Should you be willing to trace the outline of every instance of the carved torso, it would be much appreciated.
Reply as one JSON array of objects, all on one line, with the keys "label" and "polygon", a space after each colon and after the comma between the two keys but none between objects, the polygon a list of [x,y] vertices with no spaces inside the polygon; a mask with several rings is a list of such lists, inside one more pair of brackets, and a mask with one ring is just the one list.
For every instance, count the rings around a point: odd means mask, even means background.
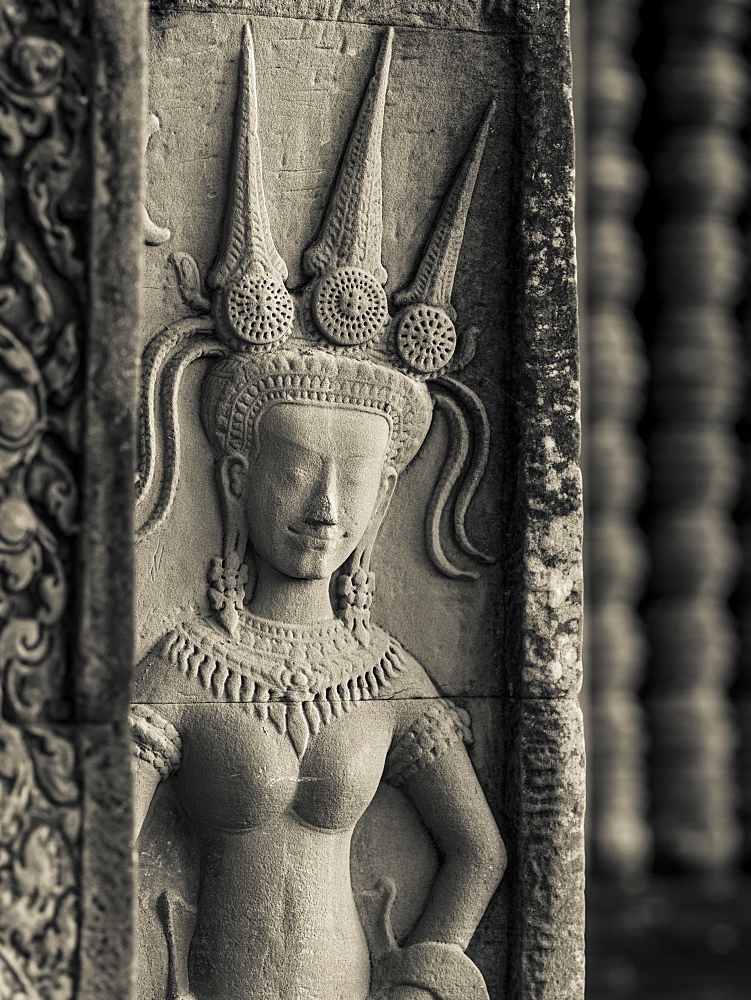
[{"label": "carved torso", "polygon": [[349,873],[349,850],[353,828],[372,800],[382,778],[399,785],[444,752],[470,738],[466,716],[438,694],[419,664],[382,630],[373,627],[371,645],[364,649],[340,620],[299,629],[247,617],[237,640],[229,640],[210,622],[196,621],[169,632],[142,664],[132,716],[135,754],[158,769],[164,778],[175,775],[179,800],[196,833],[200,855],[201,883],[197,922],[190,950],[190,984],[195,996],[225,1000],[241,995],[255,999],[311,997],[310,982],[320,984],[321,997],[354,999],[367,996],[370,974],[368,950],[353,899]]}]

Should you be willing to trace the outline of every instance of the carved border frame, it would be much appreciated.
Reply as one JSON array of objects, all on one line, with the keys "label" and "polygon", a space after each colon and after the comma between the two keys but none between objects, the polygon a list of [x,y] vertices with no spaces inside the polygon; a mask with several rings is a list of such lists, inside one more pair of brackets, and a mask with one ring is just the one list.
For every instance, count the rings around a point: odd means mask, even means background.
[{"label": "carved border frame", "polygon": [[[47,784],[30,787],[30,794],[44,798],[44,821],[51,832],[30,842],[51,876],[66,865],[73,892],[72,924],[56,929],[68,996],[83,1000],[129,998],[131,981],[132,859],[129,828],[130,760],[124,728],[132,662],[132,485],[137,363],[135,352],[142,250],[140,209],[147,38],[145,0],[26,0],[30,16],[47,10],[45,37],[65,34],[66,52],[81,68],[83,132],[77,187],[86,191],[87,234],[82,222],[74,235],[89,256],[82,280],[59,275],[86,334],[81,343],[86,369],[73,391],[85,411],[83,461],[74,463],[71,488],[81,490],[82,529],[73,545],[65,541],[66,572],[77,596],[61,610],[62,649],[41,681],[50,688],[35,717],[24,721],[3,716],[0,738],[0,782],[7,782],[14,739],[32,740],[34,761],[68,760],[67,771],[47,767]],[[573,240],[573,141],[567,0],[506,0],[499,4],[508,25],[517,74],[518,170],[516,305],[511,393],[519,403],[511,412],[517,472],[508,538],[505,656],[510,665],[507,709],[507,817],[511,817],[510,869],[512,918],[506,995],[512,1000],[580,1000],[583,995],[583,742],[579,708],[581,599],[581,503],[578,467],[578,371]],[[0,859],[0,876],[18,880],[30,844],[28,828]],[[9,668],[8,623],[30,614],[27,608],[0,616],[0,679],[5,687]],[[23,163],[18,155],[4,157],[3,167],[23,189]],[[49,330],[63,345],[67,317],[53,312]],[[38,223],[31,242],[40,259],[51,254]],[[47,709],[55,685],[64,689],[63,714]],[[58,756],[46,749],[45,734],[61,739]],[[41,508],[54,535],[54,503]],[[42,378],[41,392],[53,393],[50,374]],[[22,216],[8,210],[9,232]],[[0,8],[5,20],[14,5],[6,1]],[[0,918],[0,960],[5,931]],[[27,136],[32,150],[42,141]],[[18,815],[37,817],[30,807]]]},{"label": "carved border frame", "polygon": [[0,805],[0,992],[36,1000],[127,997],[130,991],[133,881],[130,824],[130,753],[125,724],[132,667],[132,509],[137,371],[134,349],[139,319],[142,248],[141,194],[147,9],[145,0],[5,0],[0,6],[2,221],[0,336],[0,450]]},{"label": "carved border frame", "polygon": [[584,996],[584,835],[585,769],[583,725],[578,698],[581,685],[582,570],[582,501],[580,468],[579,369],[574,224],[574,150],[569,0],[514,1],[514,50],[518,73],[519,167],[517,325],[513,337],[512,395],[522,404],[513,409],[518,473],[509,531],[504,653],[510,663],[507,720],[507,821],[514,829],[509,868],[512,880],[508,996],[518,1000],[573,1000]]},{"label": "carved border frame", "polygon": [[135,448],[140,360],[134,349],[140,318],[140,288],[144,244],[142,210],[144,128],[147,96],[147,3],[143,0],[89,0],[93,48],[91,142],[92,168],[85,453],[87,460],[83,489],[84,525],[80,555],[82,567],[75,711],[82,725],[81,748],[83,791],[82,909],[77,1000],[130,996],[134,900],[131,834],[131,753],[127,721],[134,656],[133,615],[133,524]]}]

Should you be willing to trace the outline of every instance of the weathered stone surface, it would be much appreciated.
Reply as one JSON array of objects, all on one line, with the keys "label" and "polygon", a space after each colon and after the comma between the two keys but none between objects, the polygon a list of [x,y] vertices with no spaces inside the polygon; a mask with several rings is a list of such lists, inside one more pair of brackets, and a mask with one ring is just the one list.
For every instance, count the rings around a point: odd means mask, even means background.
[{"label": "weathered stone surface", "polygon": [[157,17],[182,12],[234,12],[248,16],[272,13],[277,16],[314,21],[334,21],[401,26],[443,28],[485,32],[499,31],[505,33],[511,29],[508,0],[454,0],[450,4],[437,3],[433,0],[419,0],[404,4],[396,0],[305,0],[298,2],[291,0],[280,0],[272,5],[264,0],[152,0],[151,9]]},{"label": "weathered stone surface", "polygon": [[82,574],[79,602],[78,660],[74,686],[79,720],[106,724],[121,719],[129,698],[133,652],[133,588],[132,547],[133,471],[136,427],[135,398],[138,364],[133,345],[140,318],[142,270],[142,228],[139,202],[142,191],[143,164],[136,154],[143,142],[145,83],[146,12],[141,1],[100,2],[91,7],[93,93],[91,99],[93,149],[89,166],[91,190],[87,306],[86,386],[83,447],[86,458],[82,508],[81,562],[88,570]]},{"label": "weathered stone surface", "polygon": [[132,777],[129,768],[123,766],[130,756],[127,725],[117,724],[80,725],[76,734],[84,807],[81,818],[80,903],[81,932],[78,953],[78,981],[74,995],[77,1000],[102,1000],[106,997],[131,995],[133,956],[133,922],[134,900],[133,856],[130,839],[122,836],[123,830],[132,830]]},{"label": "weathered stone surface", "polygon": [[[478,350],[461,377],[482,399],[494,428],[503,428],[508,373],[498,344],[509,314],[501,272],[510,235],[514,107],[510,86],[512,66],[504,37],[407,29],[395,37],[383,138],[383,261],[389,276],[385,288],[390,295],[410,282],[443,197],[491,98],[498,99],[467,224],[453,294],[460,337],[475,327]],[[146,252],[144,339],[187,313],[169,257],[177,250],[194,255],[202,274],[209,272],[219,243],[235,93],[238,16],[186,15],[153,28],[150,106],[162,125],[149,144],[147,205],[154,219],[171,230],[172,239]],[[254,18],[261,144],[268,211],[277,249],[288,266],[293,289],[303,281],[301,253],[317,235],[337,168],[383,29],[363,25],[319,24],[292,19]],[[378,571],[377,620],[417,655],[446,694],[501,694],[505,663],[500,651],[502,623],[497,595],[501,584],[502,560],[484,569],[476,583],[446,578],[425,558],[424,515],[445,457],[448,437],[443,412],[438,412],[425,447],[401,476],[372,560]],[[213,485],[212,460],[198,418],[196,373],[189,371],[178,406],[184,440],[180,482],[168,528],[158,529],[138,547],[140,655],[158,639],[176,608],[206,607],[204,568],[218,548],[219,513]],[[494,434],[489,471],[468,513],[468,537],[483,550],[501,557],[503,525],[495,485],[514,474],[508,467],[503,430]],[[453,628],[435,630],[435,607],[452,608]],[[478,569],[457,551],[463,569]]]},{"label": "weathered stone surface", "polygon": [[583,838],[585,783],[581,711],[573,699],[526,699],[508,704],[507,730],[514,734],[507,755],[509,771],[506,815],[515,828],[510,864],[516,871],[510,904],[513,917],[510,924],[509,963],[513,996],[562,1000],[582,997],[584,984],[584,951],[582,902],[584,890],[584,857]]},{"label": "weathered stone surface", "polygon": [[521,284],[517,292],[518,337],[514,338],[514,377],[511,393],[517,405],[509,410],[518,456],[513,545],[521,547],[521,555],[510,554],[513,584],[509,596],[507,628],[516,646],[518,672],[508,678],[508,691],[516,697],[569,697],[577,693],[581,682],[580,619],[576,610],[581,604],[581,495],[579,467],[579,396],[574,258],[563,251],[573,229],[573,134],[570,109],[570,63],[561,10],[556,18],[551,10],[550,33],[530,33],[516,53],[525,78],[518,141],[522,150],[520,172],[524,193],[520,207],[521,256],[518,265]]},{"label": "weathered stone surface", "polygon": [[578,392],[574,258],[564,250],[572,237],[572,138],[566,5],[550,3],[533,13],[531,5],[520,5],[520,18],[540,17],[548,29],[521,35],[513,51],[525,83],[520,92],[518,144],[521,151],[520,252],[511,394],[518,404],[509,410],[509,431],[514,438],[519,471],[512,508],[506,589],[506,650],[511,665],[507,686],[520,700],[510,702],[508,737],[510,741],[507,814],[519,823],[510,843],[511,866],[517,865],[514,887],[509,965],[513,975],[510,996],[557,998],[582,996],[584,979],[583,834],[584,764],[581,718],[576,696],[580,682],[580,620],[571,612],[581,597]]}]

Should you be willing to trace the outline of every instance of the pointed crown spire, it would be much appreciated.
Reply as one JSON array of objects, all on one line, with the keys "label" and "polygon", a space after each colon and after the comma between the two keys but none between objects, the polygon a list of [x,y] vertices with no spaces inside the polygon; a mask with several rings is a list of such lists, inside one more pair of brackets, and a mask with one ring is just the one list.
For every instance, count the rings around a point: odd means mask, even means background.
[{"label": "pointed crown spire", "polygon": [[254,47],[251,26],[247,24],[243,27],[233,146],[229,182],[229,194],[222,243],[218,258],[208,278],[209,287],[219,290],[215,309],[219,335],[241,349],[251,349],[280,343],[291,331],[295,308],[284,284],[288,271],[287,266],[277,251],[272,237],[264,191],[261,152],[258,130],[258,111]]},{"label": "pointed crown spire", "polygon": [[330,349],[357,348],[362,358],[371,353],[420,380],[435,378],[449,369],[457,344],[451,295],[470,205],[495,105],[491,103],[447,195],[412,284],[393,298],[400,311],[392,323],[384,285],[387,275],[382,263],[382,139],[394,29],[386,31],[338,173],[318,239],[304,254],[303,265],[312,280],[294,300],[284,283],[288,271],[274,244],[269,225],[262,175],[253,39],[249,24],[243,31],[233,153],[224,236],[216,264],[208,280],[214,291],[214,312],[218,337],[235,352],[269,351],[285,344]]},{"label": "pointed crown spire", "polygon": [[454,355],[457,339],[454,321],[456,314],[451,302],[454,281],[470,206],[495,107],[493,100],[489,106],[444,201],[421,262],[412,283],[394,296],[394,304],[404,308],[397,319],[396,346],[401,359],[416,371],[428,373],[445,367]]},{"label": "pointed crown spire", "polygon": [[226,284],[238,269],[249,271],[255,267],[264,272],[285,280],[288,273],[286,264],[276,250],[270,228],[263,182],[261,151],[258,130],[258,111],[254,44],[250,23],[243,28],[240,62],[239,83],[235,119],[235,130],[229,184],[229,195],[221,251],[208,279],[209,286],[215,288]]},{"label": "pointed crown spire", "polygon": [[492,101],[489,105],[472,143],[455,177],[450,190],[445,198],[421,262],[414,279],[408,288],[396,294],[393,299],[397,306],[407,306],[420,303],[441,308],[454,319],[455,313],[451,305],[451,296],[469,210],[496,103]]},{"label": "pointed crown spire", "polygon": [[320,332],[337,346],[352,347],[365,344],[381,332],[389,319],[388,302],[383,287],[388,275],[381,261],[383,227],[382,210],[382,139],[385,105],[393,41],[393,29],[389,28],[381,43],[374,72],[367,89],[339,171],[319,237],[303,256],[304,270],[316,280],[312,300],[313,317]]},{"label": "pointed crown spire", "polygon": [[319,276],[345,267],[356,267],[370,274],[382,285],[388,277],[381,261],[382,233],[382,135],[393,42],[393,29],[389,27],[381,43],[374,71],[364,97],[339,171],[320,234],[305,254],[303,263],[306,274]]}]

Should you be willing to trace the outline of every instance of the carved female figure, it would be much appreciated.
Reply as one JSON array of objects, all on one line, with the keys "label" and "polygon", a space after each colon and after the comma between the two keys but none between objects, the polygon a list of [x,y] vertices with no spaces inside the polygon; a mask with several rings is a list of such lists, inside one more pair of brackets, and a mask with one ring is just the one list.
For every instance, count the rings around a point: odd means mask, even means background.
[{"label": "carved female figure", "polygon": [[[386,36],[345,156],[319,238],[304,256],[310,282],[294,296],[284,285],[287,272],[270,235],[262,182],[251,33],[244,31],[232,177],[223,246],[209,280],[213,304],[193,288],[192,301],[209,314],[170,327],[152,342],[145,357],[144,428],[140,493],[145,499],[154,481],[155,430],[162,425],[164,462],[157,500],[140,533],[146,535],[167,516],[176,487],[179,453],[175,396],[183,372],[196,357],[214,357],[201,389],[201,420],[214,453],[225,546],[209,571],[211,616],[179,624],[162,639],[139,667],[132,712],[138,829],[161,779],[177,781],[179,800],[195,830],[200,856],[200,891],[186,974],[174,972],[171,992],[208,1000],[376,1000],[461,1000],[488,995],[481,974],[463,953],[504,871],[504,847],[466,751],[469,717],[439,694],[418,662],[369,618],[374,585],[369,558],[399,475],[421,447],[433,415],[433,395],[460,437],[429,510],[429,538],[435,563],[450,575],[464,575],[442,552],[439,528],[450,496],[459,546],[482,559],[464,533],[464,515],[486,460],[486,419],[480,401],[451,376],[459,361],[449,295],[488,124],[487,118],[455,181],[414,284],[397,298],[398,316],[390,318],[381,255],[381,137],[392,37]],[[385,909],[378,927],[362,928],[354,900],[348,867],[352,831],[383,780],[405,788],[440,850],[441,864],[430,898],[407,943],[396,945]],[[470,408],[477,438],[473,451],[462,408]],[[195,271],[185,258],[180,268],[186,286]]]}]

